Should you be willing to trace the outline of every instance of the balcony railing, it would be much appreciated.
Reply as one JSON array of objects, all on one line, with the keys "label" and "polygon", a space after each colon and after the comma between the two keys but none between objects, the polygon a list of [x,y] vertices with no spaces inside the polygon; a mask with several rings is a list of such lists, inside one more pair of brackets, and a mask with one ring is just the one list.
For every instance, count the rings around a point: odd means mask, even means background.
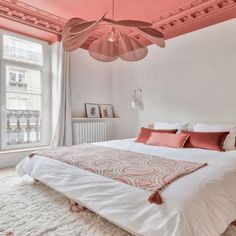
[{"label": "balcony railing", "polygon": [[40,111],[32,110],[17,110],[7,109],[7,145],[13,145],[24,144],[35,143],[40,142]]}]

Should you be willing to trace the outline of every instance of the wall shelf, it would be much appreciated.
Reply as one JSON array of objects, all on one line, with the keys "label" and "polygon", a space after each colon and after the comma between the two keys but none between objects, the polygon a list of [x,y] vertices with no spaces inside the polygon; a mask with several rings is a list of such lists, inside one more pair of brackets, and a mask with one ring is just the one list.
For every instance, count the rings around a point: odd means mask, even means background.
[{"label": "wall shelf", "polygon": [[107,118],[93,118],[79,117],[78,118],[74,117],[73,119],[72,117],[72,121],[73,123],[87,121],[109,121],[119,119],[119,117]]}]

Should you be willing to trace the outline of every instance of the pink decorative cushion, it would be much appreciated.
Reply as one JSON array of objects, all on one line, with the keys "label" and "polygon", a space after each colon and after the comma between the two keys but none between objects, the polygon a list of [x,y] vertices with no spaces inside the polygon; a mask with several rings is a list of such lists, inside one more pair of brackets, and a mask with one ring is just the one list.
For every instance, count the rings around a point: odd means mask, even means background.
[{"label": "pink decorative cushion", "polygon": [[157,133],[176,133],[177,131],[177,129],[173,130],[159,130],[146,128],[142,127],[136,140],[135,141],[135,142],[146,143],[150,136],[152,132]]},{"label": "pink decorative cushion", "polygon": [[187,134],[180,134],[162,133],[153,133],[155,132],[151,133],[150,137],[146,143],[146,144],[150,145],[159,146],[163,146],[177,148],[183,148],[185,144],[189,137],[189,135]]},{"label": "pink decorative cushion", "polygon": [[185,131],[180,132],[183,134],[188,134],[190,137],[188,141],[186,143],[185,147],[196,148],[200,148],[204,149],[220,151],[224,151],[223,146],[224,141],[229,132],[199,132]]}]

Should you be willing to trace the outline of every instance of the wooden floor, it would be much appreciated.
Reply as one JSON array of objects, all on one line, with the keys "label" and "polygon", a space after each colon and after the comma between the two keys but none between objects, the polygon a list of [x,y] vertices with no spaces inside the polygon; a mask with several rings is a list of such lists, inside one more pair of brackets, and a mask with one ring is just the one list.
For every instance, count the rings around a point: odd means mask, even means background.
[{"label": "wooden floor", "polygon": [[16,173],[15,168],[8,168],[4,169],[0,169],[0,176],[3,176]]}]

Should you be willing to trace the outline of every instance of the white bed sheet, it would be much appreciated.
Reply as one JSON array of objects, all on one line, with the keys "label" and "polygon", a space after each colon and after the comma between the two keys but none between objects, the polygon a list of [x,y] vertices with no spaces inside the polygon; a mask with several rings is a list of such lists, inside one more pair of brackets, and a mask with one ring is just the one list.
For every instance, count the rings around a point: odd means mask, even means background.
[{"label": "white bed sheet", "polygon": [[79,202],[93,211],[130,232],[137,235],[154,236],[220,236],[232,221],[236,219],[236,151],[221,152],[196,149],[178,149],[163,147],[154,147],[134,142],[132,138],[128,140],[119,140],[100,143],[95,143],[98,145],[133,151],[143,153],[151,154],[171,159],[191,161],[202,163],[207,162],[208,166],[194,172],[175,181],[161,192],[165,202],[161,205],[150,204],[147,200],[150,193],[144,190],[109,179],[83,170],[46,157],[35,156],[30,160],[27,156],[17,167],[18,172],[21,176],[29,175],[39,180],[54,189]]}]

